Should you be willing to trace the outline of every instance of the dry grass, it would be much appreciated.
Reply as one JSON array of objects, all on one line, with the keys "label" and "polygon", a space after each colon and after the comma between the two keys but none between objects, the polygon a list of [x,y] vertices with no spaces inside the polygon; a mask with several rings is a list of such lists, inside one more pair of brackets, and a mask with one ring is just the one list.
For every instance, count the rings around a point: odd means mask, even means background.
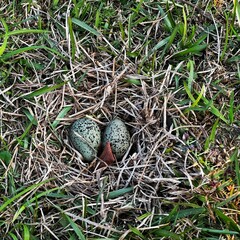
[{"label": "dry grass", "polygon": [[[43,4],[23,3],[11,7],[1,6],[2,15],[11,30],[27,28],[39,28],[51,31],[46,34],[13,35],[9,41],[7,48],[8,52],[24,47],[42,45],[58,51],[62,56],[40,49],[23,52],[1,63],[0,98],[0,117],[1,150],[6,150],[11,153],[11,159],[8,164],[1,159],[1,194],[0,203],[20,192],[24,187],[50,179],[44,186],[38,186],[15,200],[13,204],[0,213],[2,220],[0,234],[10,240],[8,233],[10,229],[19,239],[23,239],[22,228],[14,227],[19,219],[29,227],[31,234],[39,239],[68,239],[75,230],[75,223],[86,238],[137,239],[178,239],[170,236],[157,235],[155,231],[163,228],[187,239],[206,237],[200,228],[215,228],[220,221],[214,209],[218,203],[221,210],[238,225],[239,200],[235,195],[240,192],[235,181],[237,174],[234,169],[234,162],[231,158],[238,145],[238,134],[228,132],[238,128],[239,118],[236,109],[233,127],[225,123],[220,123],[210,145],[206,148],[206,140],[211,134],[212,128],[217,118],[211,111],[207,104],[188,110],[192,105],[182,82],[189,80],[189,69],[187,64],[190,59],[194,62],[194,78],[192,86],[192,94],[197,98],[195,91],[200,92],[203,85],[205,86],[204,96],[214,102],[214,106],[227,118],[230,92],[234,90],[235,96],[234,103],[238,103],[237,86],[239,82],[239,65],[236,61],[229,65],[226,60],[238,55],[239,35],[231,38],[230,50],[226,52],[224,60],[220,61],[225,37],[225,25],[214,30],[218,20],[224,23],[222,11],[216,11],[215,15],[210,11],[205,11],[197,20],[189,13],[195,8],[184,1],[189,11],[188,25],[194,25],[194,20],[199,22],[195,40],[202,31],[209,33],[205,41],[209,45],[200,56],[191,54],[179,60],[174,54],[180,50],[177,38],[162,57],[160,48],[151,55],[151,51],[161,39],[165,39],[168,33],[164,31],[164,18],[160,14],[156,4],[148,2],[142,4],[137,14],[117,3],[108,3],[104,5],[107,10],[101,9],[102,18],[99,27],[101,33],[98,37],[73,25],[73,32],[64,17],[67,13],[74,17],[76,9],[74,2],[60,4],[55,9],[49,0]],[[69,144],[68,129],[72,122],[87,115],[97,121],[102,130],[113,117],[117,116],[124,120],[131,134],[131,146],[122,160],[104,169],[97,169],[98,159],[89,165],[83,162],[80,155]],[[93,6],[93,1],[86,1],[80,8],[80,19],[90,25],[100,5]],[[191,208],[204,208],[199,217],[178,217],[178,211]],[[63,86],[50,90],[44,89],[41,94],[36,91],[47,86],[55,86],[63,82]],[[27,207],[16,220],[14,215],[24,203]],[[41,193],[55,188],[56,191],[47,193],[42,197],[36,197]],[[178,8],[171,5],[170,9],[176,16]],[[63,109],[68,109],[64,115],[57,118]],[[220,230],[227,228],[223,219]],[[132,16],[132,25],[129,30],[129,16]],[[222,204],[227,199],[232,197],[232,201]],[[164,219],[172,212],[172,218]],[[120,31],[119,22],[124,30]],[[198,6],[196,12],[202,12]],[[131,7],[137,6],[132,2]]]}]

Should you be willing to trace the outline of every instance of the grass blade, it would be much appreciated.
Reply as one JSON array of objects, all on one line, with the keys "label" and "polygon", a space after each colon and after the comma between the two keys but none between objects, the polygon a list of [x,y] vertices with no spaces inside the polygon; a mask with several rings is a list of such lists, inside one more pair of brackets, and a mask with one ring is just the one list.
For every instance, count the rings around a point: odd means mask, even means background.
[{"label": "grass blade", "polygon": [[13,218],[12,223],[16,220],[23,211],[35,201],[40,198],[44,196],[49,196],[49,193],[53,193],[52,192],[57,190],[60,188],[58,187],[51,189],[40,193],[35,196],[22,205],[19,209],[14,215]]},{"label": "grass blade", "polygon": [[239,235],[239,232],[226,230],[211,229],[209,228],[200,228],[201,231],[206,232],[218,234],[222,234],[235,235]]},{"label": "grass blade", "polygon": [[12,239],[13,240],[19,240],[19,238],[14,234],[10,232],[8,234]]},{"label": "grass blade", "polygon": [[188,85],[189,90],[191,91],[192,87],[192,85],[194,78],[194,62],[191,60],[189,60],[187,64],[187,69],[189,70]]},{"label": "grass blade", "polygon": [[201,89],[201,91],[196,100],[195,100],[191,106],[192,107],[198,106],[198,104],[202,97],[205,91],[205,86],[203,85]]},{"label": "grass blade", "polygon": [[142,66],[149,57],[159,49],[161,48],[169,42],[170,37],[171,36],[167,37],[156,44],[151,50],[143,59],[140,65]]},{"label": "grass blade", "polygon": [[129,50],[131,47],[132,33],[132,23],[134,16],[134,14],[130,14],[129,16],[128,25],[128,46]]},{"label": "grass blade", "polygon": [[12,154],[8,151],[0,151],[0,158],[8,167],[9,162],[10,163],[12,156]]},{"label": "grass blade", "polygon": [[229,113],[229,121],[231,125],[234,121],[234,91],[231,91],[230,97],[230,101],[229,106],[230,104],[229,111],[228,110]]},{"label": "grass blade", "polygon": [[210,112],[212,113],[223,121],[228,124],[228,121],[227,120],[217,108],[213,105],[212,101],[210,101],[203,96],[202,95],[202,99],[204,102],[208,107]]},{"label": "grass blade", "polygon": [[168,51],[172,44],[175,38],[178,31],[179,27],[180,26],[176,25],[172,32],[172,33],[166,45],[163,50],[160,58],[163,58],[166,52]]},{"label": "grass blade", "polygon": [[209,45],[207,44],[201,44],[203,45],[199,45],[191,47],[187,49],[185,49],[176,53],[177,54],[173,54],[172,57],[182,57],[190,53],[192,54],[199,55],[201,52],[202,51]]},{"label": "grass blade", "polygon": [[84,240],[87,238],[85,238],[83,233],[82,232],[79,228],[77,224],[68,216],[64,213],[62,213],[63,215],[67,220],[73,229],[77,236],[78,236],[79,240]]},{"label": "grass blade", "polygon": [[134,188],[132,187],[127,187],[129,188],[124,188],[110,192],[106,197],[105,199],[111,199],[116,198],[122,196],[127,193],[133,191]]},{"label": "grass blade", "polygon": [[202,207],[197,207],[199,208],[192,208],[181,210],[177,213],[177,219],[179,219],[195,215],[198,215],[203,213],[206,212],[206,209]]},{"label": "grass blade", "polygon": [[0,48],[0,56],[3,54],[6,48],[8,39],[8,34],[7,36],[8,31],[8,27],[5,21],[3,20],[5,19],[1,19],[2,24],[4,27],[6,34],[4,35],[4,39],[3,43]]},{"label": "grass blade", "polygon": [[169,32],[171,32],[175,26],[169,17],[164,11],[161,6],[158,5],[158,9],[161,14],[162,17],[164,17],[164,20],[165,26]]},{"label": "grass blade", "polygon": [[45,86],[34,91],[25,95],[22,95],[21,98],[27,99],[31,99],[31,98],[39,96],[52,91],[56,89],[60,88],[65,84],[67,83],[65,82],[61,82],[61,83],[51,86]]},{"label": "grass blade", "polygon": [[223,49],[221,55],[220,59],[221,61],[223,60],[228,47],[229,37],[229,18],[228,14],[225,13],[226,25],[225,23],[226,28],[225,33],[225,40]]},{"label": "grass blade", "polygon": [[127,83],[136,85],[141,86],[142,86],[142,84],[140,80],[138,79],[133,79],[130,78],[122,80]]},{"label": "grass blade", "polygon": [[33,124],[34,123],[30,122],[25,129],[22,135],[21,136],[16,138],[18,142],[21,146],[26,147],[25,143],[26,144],[28,145],[27,142],[27,138],[26,138],[32,127]]},{"label": "grass blade", "polygon": [[7,46],[8,36],[6,35],[5,34],[3,44],[1,45],[0,50],[0,55],[1,57],[4,52]]},{"label": "grass blade", "polygon": [[137,217],[137,220],[140,221],[145,220],[143,219],[147,218],[153,214],[150,212],[149,212],[142,214],[142,215]]},{"label": "grass blade", "polygon": [[[231,202],[233,202],[233,200],[238,198],[240,194],[239,192],[236,192],[236,193],[232,195],[223,201],[217,204],[216,203],[216,207],[221,207]],[[239,184],[238,186],[240,186]],[[239,172],[238,173],[239,175]]]},{"label": "grass blade", "polygon": [[54,130],[60,122],[59,118],[60,119],[65,117],[64,116],[69,112],[67,111],[70,111],[72,107],[71,106],[68,106],[64,107],[58,115],[56,119],[55,119],[51,125]]},{"label": "grass blade", "polygon": [[196,101],[191,92],[189,88],[187,83],[185,81],[184,83],[184,88],[188,96],[193,103],[196,102]]},{"label": "grass blade", "polygon": [[55,54],[63,59],[65,59],[65,58],[62,54],[55,50],[51,48],[49,48],[45,46],[31,46],[29,47],[25,47],[14,50],[7,53],[1,56],[0,55],[0,60],[7,60],[16,55],[20,54],[24,52],[35,50],[42,49],[46,50]]},{"label": "grass blade", "polygon": [[136,228],[129,225],[129,229],[136,235],[142,239],[146,239],[142,233]]},{"label": "grass blade", "polygon": [[9,36],[17,35],[22,34],[29,34],[29,33],[33,34],[46,33],[50,33],[50,31],[37,29],[19,29],[21,30],[16,30],[8,32],[6,35]]},{"label": "grass blade", "polygon": [[212,142],[213,143],[215,141],[216,131],[219,125],[219,119],[217,119],[214,124],[212,128],[211,134],[210,135],[206,140],[204,145],[204,149],[207,150],[208,150]]},{"label": "grass blade", "polygon": [[28,226],[25,224],[23,224],[23,229],[24,233],[23,237],[24,235],[23,239],[26,240],[30,240],[30,232]]},{"label": "grass blade", "polygon": [[86,23],[79,20],[75,18],[72,18],[72,23],[73,23],[82,28],[93,34],[97,36],[101,35],[100,34],[98,31],[91,27],[87,24]]},{"label": "grass blade", "polygon": [[167,230],[163,229],[161,229],[154,231],[153,234],[159,237],[165,237],[169,239],[176,240],[181,240],[182,238],[177,234]]},{"label": "grass blade", "polygon": [[184,6],[182,9],[184,23],[183,28],[182,42],[184,43],[186,39],[187,33],[187,18]]},{"label": "grass blade", "polygon": [[70,39],[71,49],[71,54],[72,60],[74,60],[76,51],[76,45],[73,29],[72,24],[72,20],[69,16],[67,19],[67,21],[69,32]]},{"label": "grass blade", "polygon": [[23,111],[24,113],[33,125],[37,126],[37,121],[35,117],[30,113],[28,109],[23,109]]},{"label": "grass blade", "polygon": [[226,215],[219,209],[215,209],[215,212],[218,217],[222,219],[223,223],[224,221],[225,223],[228,227],[229,229],[234,231],[238,231],[239,234],[240,232],[240,226],[231,218]]},{"label": "grass blade", "polygon": [[95,28],[97,28],[98,30],[100,23],[100,16],[103,4],[104,3],[101,3],[97,11],[96,10],[95,23]]},{"label": "grass blade", "polygon": [[239,163],[238,150],[240,149],[236,149],[230,158],[232,162],[235,162],[235,166],[236,178],[236,185],[239,186],[240,186],[240,170]]},{"label": "grass blade", "polygon": [[5,201],[0,207],[0,213],[4,210],[13,202],[17,199],[24,195],[25,194],[32,191],[33,190],[45,184],[46,183],[51,181],[53,179],[48,179],[46,180],[36,184],[34,184],[26,188],[11,198]]},{"label": "grass blade", "polygon": [[227,59],[226,62],[229,63],[240,62],[240,56],[234,56],[232,57]]}]

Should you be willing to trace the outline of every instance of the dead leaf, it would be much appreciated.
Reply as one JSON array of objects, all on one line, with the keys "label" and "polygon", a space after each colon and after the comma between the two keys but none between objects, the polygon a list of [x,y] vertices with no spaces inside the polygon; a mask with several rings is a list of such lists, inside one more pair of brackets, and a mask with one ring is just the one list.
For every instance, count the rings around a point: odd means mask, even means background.
[{"label": "dead leaf", "polygon": [[116,160],[116,158],[112,151],[112,149],[110,143],[111,142],[107,142],[103,151],[100,157],[98,157],[102,160],[98,167],[99,168],[107,166],[113,164]]}]

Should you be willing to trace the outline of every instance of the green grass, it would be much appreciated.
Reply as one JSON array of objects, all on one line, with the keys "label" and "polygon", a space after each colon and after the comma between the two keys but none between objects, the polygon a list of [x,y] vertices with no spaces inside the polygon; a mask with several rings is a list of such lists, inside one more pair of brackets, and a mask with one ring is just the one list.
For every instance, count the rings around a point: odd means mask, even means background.
[{"label": "green grass", "polygon": [[[216,6],[214,1],[199,1],[195,3],[186,1],[125,1],[84,0],[67,2],[62,0],[30,1],[3,1],[0,5],[0,233],[1,239],[110,239],[240,239],[239,187],[240,183],[239,150],[240,139],[239,90],[240,77],[239,58],[240,32],[239,3],[235,1]],[[68,141],[68,129],[73,121],[87,115],[98,121],[101,130],[115,115],[124,120],[131,133],[131,148],[125,158],[104,170],[97,169],[98,159],[89,164],[84,162]]]}]

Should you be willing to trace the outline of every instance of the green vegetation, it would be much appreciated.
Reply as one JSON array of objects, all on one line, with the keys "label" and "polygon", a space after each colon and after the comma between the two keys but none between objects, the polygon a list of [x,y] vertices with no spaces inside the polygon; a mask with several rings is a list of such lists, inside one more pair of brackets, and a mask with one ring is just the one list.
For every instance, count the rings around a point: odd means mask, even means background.
[{"label": "green vegetation", "polygon": [[[39,1],[29,0],[2,0],[0,5],[0,239],[34,239],[95,239],[177,239],[229,239],[240,239],[240,166],[240,116],[239,112],[240,74],[240,5],[238,1],[159,1],[141,0],[137,1],[77,0],[68,1],[56,0]],[[132,135],[131,147],[123,159],[104,169],[98,169],[98,158],[90,164],[82,162],[81,156],[70,146],[67,130],[73,121],[87,115],[96,120],[102,129],[115,115],[124,120]]]}]

